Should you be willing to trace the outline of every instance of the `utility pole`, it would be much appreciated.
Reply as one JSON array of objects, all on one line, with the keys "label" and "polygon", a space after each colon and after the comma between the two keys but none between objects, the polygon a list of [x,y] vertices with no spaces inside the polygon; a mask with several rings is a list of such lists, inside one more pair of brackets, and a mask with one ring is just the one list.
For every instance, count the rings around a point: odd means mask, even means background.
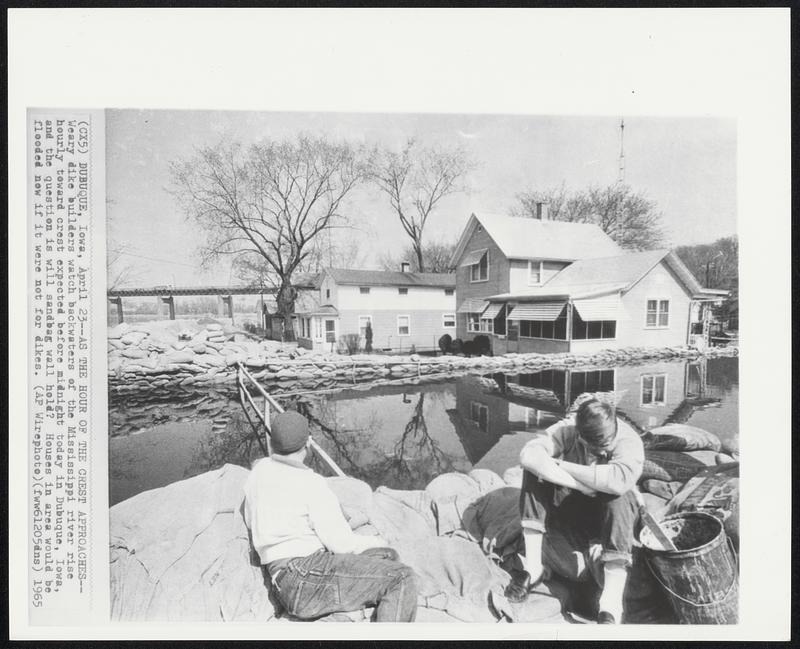
[{"label": "utility pole", "polygon": [[624,118],[621,118],[620,125],[620,148],[619,169],[618,182],[624,183],[625,179],[625,169],[624,146]]}]

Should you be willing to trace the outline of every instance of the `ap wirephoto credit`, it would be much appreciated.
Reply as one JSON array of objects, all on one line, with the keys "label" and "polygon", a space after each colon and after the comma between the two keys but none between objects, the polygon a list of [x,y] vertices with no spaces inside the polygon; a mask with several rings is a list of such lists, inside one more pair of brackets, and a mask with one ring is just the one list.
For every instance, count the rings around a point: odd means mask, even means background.
[{"label": "ap wirephoto credit", "polygon": [[724,118],[109,110],[105,112],[106,166],[109,529],[111,616],[115,621],[342,622],[731,625],[738,623],[739,475],[738,254],[735,121]]}]

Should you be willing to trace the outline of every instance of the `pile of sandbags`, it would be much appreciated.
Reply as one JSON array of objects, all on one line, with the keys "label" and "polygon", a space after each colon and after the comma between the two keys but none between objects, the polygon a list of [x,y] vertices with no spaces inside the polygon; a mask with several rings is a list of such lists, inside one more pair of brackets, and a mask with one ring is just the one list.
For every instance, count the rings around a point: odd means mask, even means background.
[{"label": "pile of sandbags", "polygon": [[[705,511],[721,519],[734,544],[738,547],[738,508],[739,494],[738,471],[738,445],[734,443],[723,444],[717,436],[703,429],[681,424],[669,424],[649,431],[642,436],[645,449],[645,461],[639,487],[645,497],[649,509],[657,519],[674,513],[686,511]],[[734,454],[723,453],[723,446]]]},{"label": "pile of sandbags", "polygon": [[[249,471],[227,464],[220,469],[135,496],[110,508],[112,619],[126,621],[162,620],[167,621],[269,621],[280,613],[252,547],[242,513],[243,486]],[[352,528],[359,534],[380,534],[416,572],[418,579],[418,621],[452,622],[461,621],[493,622],[515,616],[526,621],[562,622],[560,601],[545,593],[532,595],[523,612],[510,610],[502,595],[509,578],[468,534],[439,534],[439,515],[451,517],[459,512],[459,502],[473,495],[479,498],[508,488],[495,473],[476,471],[473,477],[448,474],[431,482],[430,490],[404,491],[380,488],[374,492],[365,482],[346,477],[328,479]],[[330,619],[367,620],[369,611],[347,616],[334,616]]]}]

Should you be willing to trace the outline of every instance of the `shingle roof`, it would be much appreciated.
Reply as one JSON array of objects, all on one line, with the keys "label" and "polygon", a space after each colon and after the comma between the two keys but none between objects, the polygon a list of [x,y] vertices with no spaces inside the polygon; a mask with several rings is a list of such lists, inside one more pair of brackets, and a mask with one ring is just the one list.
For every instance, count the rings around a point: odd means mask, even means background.
[{"label": "shingle roof", "polygon": [[418,286],[454,288],[456,284],[455,274],[449,273],[405,273],[397,271],[389,271],[342,269],[328,269],[327,271],[337,284],[344,285],[379,286]]},{"label": "shingle roof", "polygon": [[[570,261],[588,258],[605,257],[621,253],[621,249],[599,226],[592,224],[522,218],[482,212],[480,215],[473,214],[474,219],[478,221],[507,257],[513,259],[544,259]],[[463,254],[463,247],[473,226],[471,218],[456,250],[457,257]]]},{"label": "shingle roof", "polygon": [[576,287],[600,284],[631,284],[640,278],[662,260],[667,254],[666,249],[653,251],[635,252],[599,258],[577,260],[558,273],[544,285],[548,289],[562,288],[567,286]]},{"label": "shingle roof", "polygon": [[[555,296],[588,297],[621,290],[627,291],[656,265],[663,261],[675,272],[692,295],[701,294],[702,288],[688,269],[673,252],[665,250],[654,251],[632,252],[608,257],[577,260],[562,270],[543,286],[516,294],[515,297],[548,297]],[[502,296],[492,296],[493,299],[508,298],[510,293]]]}]

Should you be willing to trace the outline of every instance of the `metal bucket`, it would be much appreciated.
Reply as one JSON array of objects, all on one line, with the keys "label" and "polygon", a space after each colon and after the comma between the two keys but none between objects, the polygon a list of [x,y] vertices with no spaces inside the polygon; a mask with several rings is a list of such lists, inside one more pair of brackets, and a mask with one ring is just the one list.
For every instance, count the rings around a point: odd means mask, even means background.
[{"label": "metal bucket", "polygon": [[738,622],[738,574],[736,556],[720,520],[714,516],[703,512],[682,512],[666,517],[660,525],[678,549],[674,551],[664,551],[647,526],[640,532],[640,540],[646,551],[648,567],[667,595],[681,624],[734,624]]}]

